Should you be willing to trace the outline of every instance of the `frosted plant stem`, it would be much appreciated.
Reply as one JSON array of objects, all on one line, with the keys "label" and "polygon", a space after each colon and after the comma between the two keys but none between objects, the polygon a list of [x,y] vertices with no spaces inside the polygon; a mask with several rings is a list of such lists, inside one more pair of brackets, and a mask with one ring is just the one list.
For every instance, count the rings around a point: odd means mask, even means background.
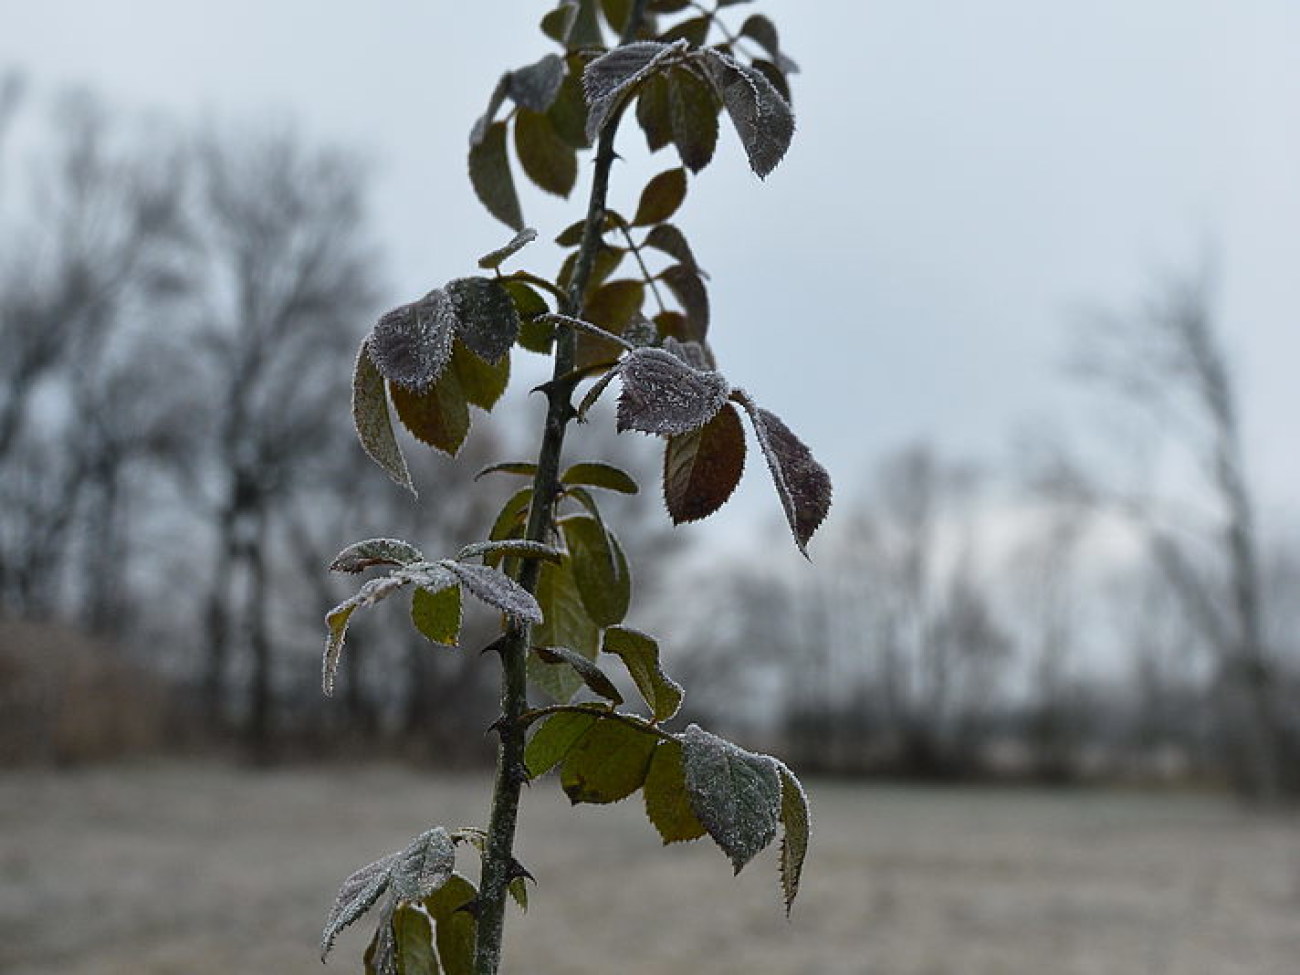
[{"label": "frosted plant stem", "polygon": [[[521,788],[526,776],[524,761],[525,725],[521,719],[527,707],[526,666],[531,626],[514,622],[498,646],[502,664],[501,709],[498,755],[487,841],[484,849],[477,907],[475,975],[497,975],[503,934],[505,904],[514,862],[513,847]],[[525,538],[544,543],[553,529],[553,502],[559,489],[559,468],[566,428],[575,415],[571,397],[577,380],[571,378],[576,354],[576,334],[568,329],[557,329],[552,382],[545,387],[548,402]],[[615,158],[614,138],[622,114],[620,110],[606,125],[599,140],[584,230],[568,294],[558,311],[572,317],[582,317],[584,296],[602,236],[610,171]],[[518,581],[529,593],[535,592],[541,566],[540,560],[524,559]],[[632,41],[643,16],[646,0],[635,0],[621,43]]]}]

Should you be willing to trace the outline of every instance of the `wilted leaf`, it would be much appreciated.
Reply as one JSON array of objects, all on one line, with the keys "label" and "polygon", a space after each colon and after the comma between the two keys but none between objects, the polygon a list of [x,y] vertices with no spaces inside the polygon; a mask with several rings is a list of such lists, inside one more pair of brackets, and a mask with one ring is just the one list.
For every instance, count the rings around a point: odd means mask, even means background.
[{"label": "wilted leaf", "polygon": [[626,614],[630,602],[631,584],[625,561],[621,563],[615,555],[614,542],[603,526],[595,519],[584,516],[564,518],[560,526],[572,557],[570,567],[587,615],[598,626],[608,626],[620,623]]},{"label": "wilted leaf", "polygon": [[806,555],[806,544],[825,518],[831,503],[832,488],[828,473],[813,457],[810,451],[776,415],[760,408],[746,395],[742,393],[738,397],[753,423],[758,441],[765,457],[798,549]]},{"label": "wilted leaf", "polygon": [[435,289],[419,300],[395,308],[381,317],[369,336],[368,343],[370,355],[384,379],[415,391],[424,391],[440,378],[450,358],[456,317],[455,306],[443,290]]},{"label": "wilted leaf", "polygon": [[516,582],[504,574],[490,567],[473,565],[443,559],[438,564],[454,574],[467,591],[481,601],[516,619],[539,624],[544,616],[535,598]]},{"label": "wilted leaf", "polygon": [[749,752],[692,724],[681,736],[686,787],[692,809],[709,834],[728,856],[737,872],[775,838],[781,801],[781,785],[775,762],[770,757]]},{"label": "wilted leaf", "polygon": [[332,571],[358,573],[368,568],[381,565],[404,565],[423,560],[423,556],[417,548],[402,540],[387,538],[374,538],[355,543],[347,547],[338,554],[328,567]]},{"label": "wilted leaf", "polygon": [[660,664],[658,644],[653,638],[639,631],[613,625],[604,632],[603,651],[620,657],[656,721],[661,722],[669,720],[679,711],[684,695],[682,687],[665,674]]},{"label": "wilted leaf", "polygon": [[720,373],[695,370],[671,354],[655,348],[638,348],[626,355],[619,370],[623,386],[617,406],[617,427],[620,432],[631,429],[654,434],[680,434],[704,425],[717,414],[724,404],[731,387]]},{"label": "wilted leaf", "polygon": [[508,388],[510,375],[510,358],[508,354],[495,363],[487,362],[468,350],[464,344],[458,341],[453,348],[451,370],[455,372],[463,394],[467,402],[482,409],[490,411]]},{"label": "wilted leaf", "polygon": [[761,178],[769,174],[780,161],[789,147],[794,131],[794,117],[790,107],[762,73],[726,55],[711,50],[705,52],[708,68],[748,157],[752,170]]},{"label": "wilted leaf", "polygon": [[354,424],[362,449],[399,485],[416,494],[415,488],[392,427],[387,395],[383,378],[370,356],[367,342],[362,342],[356,362],[353,382],[352,409]]},{"label": "wilted leaf", "polygon": [[612,803],[629,796],[644,784],[651,757],[658,739],[647,732],[638,730],[623,721],[604,719],[596,722],[568,752],[561,771],[561,787],[573,803]]},{"label": "wilted leaf", "polygon": [[510,168],[507,151],[506,122],[495,122],[488,126],[481,140],[471,147],[469,155],[469,171],[471,182],[479,199],[491,214],[515,230],[524,229],[524,221]]},{"label": "wilted leaf", "polygon": [[[588,616],[570,568],[571,559],[560,565],[543,564],[535,595],[544,615],[544,621],[532,631],[533,642],[539,645],[568,647],[594,660],[599,650],[600,629]],[[569,668],[544,664],[534,656],[528,659],[528,677],[542,690],[561,703],[567,703],[583,684]]]},{"label": "wilted leaf", "polygon": [[644,785],[644,797],[647,816],[655,827],[665,844],[694,840],[705,835],[707,831],[692,809],[685,784],[681,744],[676,741],[661,741],[655,750]]},{"label": "wilted leaf", "polygon": [[516,154],[525,173],[539,188],[563,198],[569,196],[576,182],[578,169],[576,151],[555,130],[549,115],[520,109],[515,118],[515,142]]},{"label": "wilted leaf", "polygon": [[670,218],[681,205],[686,195],[687,185],[685,170],[679,167],[658,174],[649,181],[642,192],[633,222],[637,226],[646,226],[664,221]]},{"label": "wilted leaf", "polygon": [[457,453],[468,434],[470,423],[468,405],[457,374],[454,370],[447,370],[433,386],[422,392],[415,392],[397,384],[389,383],[389,391],[399,419],[409,432],[423,443],[452,456]]},{"label": "wilted leaf", "polygon": [[525,747],[524,762],[531,778],[536,779],[561,762],[577,742],[591,727],[597,719],[595,712],[558,712],[542,720]]},{"label": "wilted leaf", "polygon": [[454,870],[455,856],[454,846],[446,829],[439,826],[425,831],[400,852],[390,866],[392,888],[397,897],[405,901],[416,901],[427,897],[446,883]]},{"label": "wilted leaf", "polygon": [[809,843],[810,819],[807,797],[800,782],[784,764],[777,762],[782,787],[781,820],[784,829],[781,847],[780,874],[787,916],[798,893],[802,870]]},{"label": "wilted leaf", "polygon": [[669,117],[673,142],[683,164],[693,172],[698,172],[708,165],[715,153],[718,136],[718,115],[720,108],[718,97],[712,86],[687,69],[675,69],[669,75]]},{"label": "wilted leaf", "polygon": [[662,271],[658,277],[670,289],[687,316],[688,333],[676,336],[684,341],[702,341],[706,338],[710,319],[710,305],[706,288],[698,270],[678,263]]},{"label": "wilted leaf", "polygon": [[639,489],[634,479],[623,470],[608,464],[596,462],[582,462],[571,466],[561,475],[560,482],[566,485],[582,485],[598,487],[624,494],[635,495]]},{"label": "wilted leaf", "polygon": [[395,948],[395,964],[398,975],[440,975],[441,970],[434,952],[432,923],[425,913],[413,907],[404,905],[398,907],[391,922]]},{"label": "wilted leaf", "polygon": [[505,356],[514,343],[519,331],[519,317],[512,297],[500,282],[492,278],[472,277],[453,280],[446,285],[445,289],[454,309],[454,327],[459,338],[474,353],[485,361],[495,363]]},{"label": "wilted leaf", "polygon": [[634,92],[638,85],[670,60],[681,56],[685,48],[657,42],[644,41],[619,46],[590,62],[584,70],[583,85],[588,105],[587,138],[594,141],[623,100]]},{"label": "wilted leaf", "polygon": [[651,229],[644,239],[643,246],[659,250],[674,258],[689,270],[698,274],[699,269],[688,243],[681,231],[673,224],[661,223]]},{"label": "wilted leaf", "polygon": [[501,263],[507,259],[537,238],[537,231],[532,228],[525,228],[520,231],[505,245],[488,253],[479,259],[478,266],[485,269],[494,269],[499,267]]},{"label": "wilted leaf", "polygon": [[523,108],[535,112],[545,112],[555,100],[566,73],[564,59],[555,54],[549,54],[535,63],[508,73],[507,92],[510,98]]},{"label": "wilted leaf", "polygon": [[564,664],[571,666],[584,683],[592,692],[616,705],[623,702],[623,697],[604,672],[595,664],[582,655],[563,647],[533,647],[534,653],[547,664]]},{"label": "wilted leaf", "polygon": [[347,629],[351,616],[356,609],[372,606],[407,584],[408,580],[399,576],[390,575],[370,580],[361,587],[355,595],[332,609],[326,617],[328,636],[322,664],[322,685],[325,696],[332,695],[338,663],[343,647]]},{"label": "wilted leaf", "polygon": [[726,404],[713,419],[698,429],[670,437],[665,450],[663,480],[664,500],[673,523],[680,524],[708,517],[721,507],[731,496],[743,473],[746,449],[743,429],[738,414],[730,404]]},{"label": "wilted leaf", "polygon": [[436,925],[435,942],[445,975],[473,975],[474,948],[476,931],[476,922],[472,913],[461,909],[476,899],[477,892],[473,884],[459,874],[453,874],[445,884],[422,902]]},{"label": "wilted leaf", "polygon": [[391,869],[400,854],[393,853],[369,864],[349,876],[339,889],[323,930],[321,944],[321,956],[323,962],[339,933],[369,910],[389,886],[391,879]]},{"label": "wilted leaf", "polygon": [[435,592],[419,586],[414,590],[411,611],[412,621],[416,629],[430,641],[441,645],[454,646],[458,643],[462,617],[462,600],[459,586],[453,585]]}]

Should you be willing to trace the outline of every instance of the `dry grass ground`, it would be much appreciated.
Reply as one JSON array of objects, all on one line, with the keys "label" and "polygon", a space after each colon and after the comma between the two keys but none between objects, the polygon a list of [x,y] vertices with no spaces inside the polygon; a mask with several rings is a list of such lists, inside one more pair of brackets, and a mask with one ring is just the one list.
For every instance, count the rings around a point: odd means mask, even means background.
[{"label": "dry grass ground", "polygon": [[[1300,820],[1252,816],[1218,800],[1190,797],[891,789],[822,783],[811,788],[816,832],[804,890],[790,923],[781,914],[771,856],[763,856],[735,880],[722,854],[703,842],[663,851],[633,800],[613,809],[570,809],[549,781],[527,793],[521,855],[540,880],[529,915],[511,917],[506,970],[521,975],[794,975],[1129,975],[1290,975],[1300,969]],[[64,773],[20,772],[0,776],[0,971],[12,975],[211,975],[356,971],[365,933],[348,932],[325,970],[314,957],[316,938],[335,885],[358,864],[401,845],[428,823],[477,823],[484,802],[484,778],[427,776],[395,768],[250,771],[173,765]]]}]

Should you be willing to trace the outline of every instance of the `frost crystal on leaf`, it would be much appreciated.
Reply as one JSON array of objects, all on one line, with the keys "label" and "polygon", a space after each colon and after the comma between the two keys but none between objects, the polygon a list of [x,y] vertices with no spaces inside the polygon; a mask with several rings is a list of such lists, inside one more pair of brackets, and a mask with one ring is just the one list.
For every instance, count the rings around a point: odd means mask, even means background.
[{"label": "frost crystal on leaf", "polygon": [[627,96],[642,82],[667,62],[688,50],[689,46],[684,40],[672,44],[644,41],[619,46],[590,62],[584,70],[583,85],[589,108],[586,131],[589,140],[594,141],[623,99]]},{"label": "frost crystal on leaf", "polygon": [[617,426],[620,432],[629,429],[654,434],[670,435],[683,433],[703,426],[722,409],[731,387],[720,373],[696,370],[671,353],[656,348],[638,348],[627,354],[620,365],[619,374],[623,384],[617,407]]},{"label": "frost crystal on leaf", "polygon": [[368,568],[383,565],[404,565],[422,560],[423,556],[415,547],[402,540],[387,538],[374,538],[352,544],[339,553],[328,567],[331,571],[358,573]]},{"label": "frost crystal on leaf", "polygon": [[505,245],[488,253],[479,259],[478,264],[480,268],[489,269],[497,268],[504,261],[530,243],[537,239],[537,231],[532,228],[525,228],[520,231]]},{"label": "frost crystal on leaf", "polygon": [[509,293],[500,283],[490,278],[473,277],[454,280],[446,284],[446,294],[450,300],[452,311],[449,319],[464,345],[482,360],[495,364],[506,355],[518,336],[520,321],[514,302]]},{"label": "frost crystal on leaf", "polygon": [[692,724],[679,738],[683,748],[683,763],[686,787],[692,809],[709,834],[730,858],[737,873],[755,855],[770,844],[776,835],[781,797],[781,785],[776,762],[768,756],[751,753]]},{"label": "frost crystal on leaf", "polygon": [[391,879],[391,868],[398,856],[396,852],[365,866],[348,877],[341,885],[324,927],[321,944],[321,956],[324,961],[339,933],[370,909],[388,887]]},{"label": "frost crystal on leaf", "polygon": [[380,318],[368,340],[371,357],[384,379],[414,391],[424,391],[434,384],[450,360],[456,311],[447,293],[436,288],[420,300],[395,308]]},{"label": "frost crystal on leaf", "polygon": [[766,77],[759,71],[717,51],[704,51],[706,65],[745,150],[753,171],[761,178],[769,174],[781,160],[790,145],[795,128],[794,117],[789,105]]},{"label": "frost crystal on leaf", "polygon": [[509,97],[521,106],[536,112],[545,112],[554,101],[564,80],[566,72],[564,59],[555,54],[549,54],[534,64],[511,72],[508,76],[507,89]]},{"label": "frost crystal on leaf", "polygon": [[354,425],[362,448],[395,482],[415,495],[416,491],[393,430],[384,380],[374,363],[369,350],[369,343],[365,340],[359,350],[354,372],[352,398],[352,410]]},{"label": "frost crystal on leaf", "polygon": [[397,855],[390,867],[394,893],[403,900],[414,901],[423,899],[445,884],[454,870],[455,860],[454,845],[446,829],[442,827],[435,827],[422,834]]},{"label": "frost crystal on leaf", "polygon": [[491,568],[443,560],[438,564],[454,574],[465,589],[481,601],[517,619],[533,623],[542,623],[542,612],[535,598],[518,584],[503,573]]}]

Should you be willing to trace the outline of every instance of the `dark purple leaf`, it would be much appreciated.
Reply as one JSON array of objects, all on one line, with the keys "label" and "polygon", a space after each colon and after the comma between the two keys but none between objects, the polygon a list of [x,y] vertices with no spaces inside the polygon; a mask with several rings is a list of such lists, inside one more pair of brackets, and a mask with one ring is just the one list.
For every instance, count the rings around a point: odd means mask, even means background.
[{"label": "dark purple leaf", "polygon": [[620,431],[631,430],[664,435],[680,434],[700,427],[709,422],[722,408],[730,391],[729,384],[721,374],[696,370],[668,352],[652,348],[638,348],[626,355],[619,369],[623,387],[617,406],[617,426]]},{"label": "dark purple leaf", "polygon": [[381,317],[369,336],[368,345],[371,357],[382,376],[388,381],[415,391],[424,391],[436,382],[449,361],[456,319],[456,308],[443,289],[435,289],[417,301],[397,307]]},{"label": "dark purple leaf", "polygon": [[794,134],[794,117],[789,105],[761,72],[718,52],[710,50],[705,52],[707,66],[740,138],[753,171],[761,178],[769,174],[785,155]]}]

